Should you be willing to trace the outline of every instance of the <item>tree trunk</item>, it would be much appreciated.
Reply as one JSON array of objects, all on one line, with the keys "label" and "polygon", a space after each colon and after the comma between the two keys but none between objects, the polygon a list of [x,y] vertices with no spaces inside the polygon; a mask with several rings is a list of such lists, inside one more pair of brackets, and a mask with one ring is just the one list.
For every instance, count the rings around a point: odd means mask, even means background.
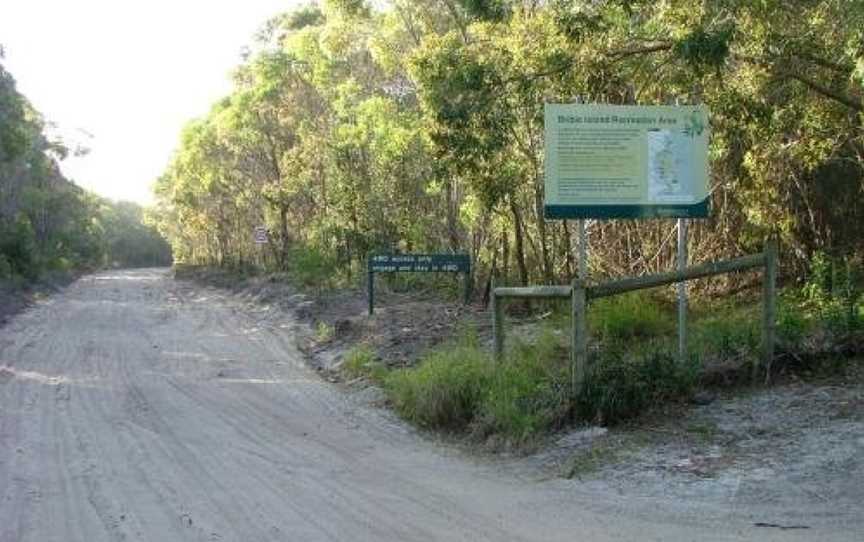
[{"label": "tree trunk", "polygon": [[508,276],[510,271],[509,267],[510,261],[510,253],[509,232],[505,229],[501,236],[502,256],[502,266],[501,264],[502,271],[501,275],[502,281],[502,285],[507,283]]},{"label": "tree trunk", "polygon": [[544,196],[542,183],[543,179],[538,176],[535,179],[535,189],[534,193],[535,199],[535,209],[537,226],[540,243],[544,282],[547,284],[553,284],[553,273],[548,242],[546,226],[543,205]]},{"label": "tree trunk", "polygon": [[287,221],[288,207],[285,203],[280,203],[280,225],[281,247],[279,264],[282,271],[287,270],[287,263],[289,246],[288,227]]},{"label": "tree trunk", "polygon": [[451,250],[456,253],[460,247],[460,239],[456,214],[456,206],[454,203],[453,181],[448,178],[445,182],[446,214],[448,236]]},{"label": "tree trunk", "polygon": [[566,272],[568,280],[572,280],[575,275],[575,266],[571,236],[567,220],[562,221],[564,239],[563,244],[565,251]]},{"label": "tree trunk", "polygon": [[529,281],[527,265],[525,260],[523,219],[520,211],[512,196],[510,197],[510,208],[514,218],[516,261],[519,272],[519,280],[521,286],[527,286]]}]

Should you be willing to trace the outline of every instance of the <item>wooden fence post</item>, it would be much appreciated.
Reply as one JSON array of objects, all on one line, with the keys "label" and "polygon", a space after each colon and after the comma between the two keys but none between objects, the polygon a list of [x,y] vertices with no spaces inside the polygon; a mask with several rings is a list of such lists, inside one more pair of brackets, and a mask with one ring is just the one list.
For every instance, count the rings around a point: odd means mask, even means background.
[{"label": "wooden fence post", "polygon": [[502,299],[496,294],[496,290],[495,277],[493,276],[491,280],[491,297],[490,295],[492,318],[493,346],[493,355],[496,362],[502,360],[504,345],[504,325],[503,320],[504,316]]},{"label": "wooden fence post", "polygon": [[587,300],[584,280],[576,278],[572,281],[571,308],[572,319],[571,342],[571,359],[572,385],[574,397],[580,393],[585,380],[585,375],[588,355],[587,348]]},{"label": "wooden fence post", "polygon": [[[762,346],[762,365],[766,371],[765,382],[768,383],[771,373],[771,366],[773,361],[775,344],[776,308],[777,254],[778,250],[776,241],[772,239],[767,242],[764,249],[765,263],[763,283]],[[758,379],[759,363],[754,364],[753,378],[754,384]]]}]

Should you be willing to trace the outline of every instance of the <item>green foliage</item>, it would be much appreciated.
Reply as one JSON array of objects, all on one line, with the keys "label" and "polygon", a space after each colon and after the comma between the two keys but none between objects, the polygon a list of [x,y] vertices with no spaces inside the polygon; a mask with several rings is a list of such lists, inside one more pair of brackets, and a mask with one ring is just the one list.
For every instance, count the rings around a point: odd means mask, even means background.
[{"label": "green foliage", "polygon": [[738,310],[724,310],[718,307],[711,312],[708,316],[696,319],[690,326],[690,351],[702,356],[714,355],[722,359],[732,359],[742,356],[749,356],[759,352],[761,337],[761,326],[759,316]]},{"label": "green foliage", "polygon": [[316,247],[299,247],[292,250],[290,256],[290,262],[291,276],[304,287],[311,288],[319,292],[331,284],[335,271],[335,263],[322,251]]},{"label": "green foliage", "polygon": [[345,16],[352,17],[368,17],[370,13],[370,9],[369,6],[365,0],[325,0],[325,6],[330,9]]},{"label": "green foliage", "polygon": [[5,254],[0,254],[0,280],[11,280],[13,277],[13,269],[11,264],[7,258]]},{"label": "green foliage", "polygon": [[778,338],[783,346],[787,348],[794,348],[800,345],[803,340],[812,329],[813,325],[812,321],[807,316],[807,311],[798,301],[796,296],[785,295],[780,298],[778,309],[777,331]]},{"label": "green foliage", "polygon": [[519,344],[503,362],[493,369],[487,381],[488,386],[483,395],[479,416],[474,425],[474,432],[484,435],[502,435],[515,444],[526,443],[560,425],[568,418],[571,412],[571,391],[567,375],[566,365],[561,363],[561,355],[556,350],[557,338],[548,333],[538,338],[534,346]]},{"label": "green foliage", "polygon": [[812,257],[808,279],[802,289],[804,301],[819,319],[827,324],[829,328],[837,332],[850,331],[859,328],[862,324],[859,306],[864,295],[864,270],[861,263],[850,257],[838,258],[831,258],[820,251]]},{"label": "green foliage", "polygon": [[354,347],[345,354],[344,360],[341,366],[341,371],[350,378],[367,378],[379,383],[383,383],[387,377],[388,371],[386,367],[378,360],[374,351],[368,344],[361,344]]},{"label": "green foliage", "polygon": [[325,19],[319,7],[315,5],[310,5],[299,8],[289,15],[285,24],[286,29],[296,31],[311,26],[316,26],[322,24]]},{"label": "green foliage", "polygon": [[[383,8],[362,0],[335,0],[291,11],[268,22],[259,39],[264,43],[236,69],[233,92],[185,129],[174,159],[157,184],[156,220],[182,262],[288,271],[294,246],[311,247],[335,264],[336,279],[355,282],[369,251],[471,251],[478,278],[495,271],[508,283],[562,283],[573,276],[572,231],[569,224],[544,220],[543,102],[570,102],[576,97],[607,103],[704,103],[711,111],[712,220],[700,223],[690,258],[695,262],[722,259],[755,250],[769,234],[784,241],[784,277],[803,279],[813,250],[861,256],[864,220],[861,114],[861,31],[864,13],[859,3],[822,0],[803,2],[655,2],[558,0],[531,5],[495,0],[462,0],[447,3],[404,0]],[[656,273],[674,266],[667,221],[638,227],[626,220],[592,223],[591,269],[596,275]],[[648,314],[648,329],[609,326],[610,337],[620,340],[661,331],[662,322]],[[260,225],[272,232],[266,247],[256,247],[251,233]],[[685,129],[694,135],[708,127],[689,121]],[[742,277],[734,276],[725,286],[735,287]],[[21,108],[10,102],[10,115]]]},{"label": "green foliage", "polygon": [[[449,345],[436,350],[424,357],[416,368],[407,368],[389,373],[383,381],[395,409],[407,420],[427,428],[469,432],[476,437],[492,438],[517,446],[526,444],[571,420],[574,415],[582,419],[611,424],[636,416],[653,406],[687,397],[696,386],[700,366],[695,358],[683,367],[669,352],[654,348],[642,354],[626,353],[606,354],[592,366],[582,394],[573,398],[568,360],[554,336],[546,334],[533,343],[517,345],[501,363],[494,363],[484,348],[462,344]],[[364,357],[351,364],[363,368],[368,362]]]},{"label": "green foliage", "polygon": [[390,373],[385,380],[385,385],[395,409],[406,419],[422,427],[453,430],[464,430],[477,414],[490,378],[491,359],[487,353],[475,347],[458,345],[437,350],[427,355],[416,368],[401,369]]},{"label": "green foliage", "polygon": [[487,351],[478,344],[475,330],[466,329],[457,343],[442,347],[424,357],[416,368],[409,368],[390,373],[385,382],[393,404],[403,417],[423,427],[453,430],[470,430],[476,437],[497,436],[517,445],[528,442],[563,422],[570,412],[569,390],[556,339],[548,333],[533,344],[518,344],[503,363],[494,364]]},{"label": "green foliage", "polygon": [[45,138],[42,118],[15,88],[14,80],[0,64],[0,280],[36,280],[42,272],[65,272],[94,269],[112,261],[124,265],[165,265],[170,263],[170,248],[154,229],[143,225],[141,209],[132,204],[113,204],[86,192],[62,176],[58,164],[69,152],[62,145]]},{"label": "green foliage", "polygon": [[714,32],[709,32],[702,28],[697,28],[682,39],[676,42],[674,49],[675,53],[691,66],[695,72],[701,74],[708,70],[719,73],[730,52],[730,45],[733,35],[732,30],[727,28]]},{"label": "green foliage", "polygon": [[504,20],[510,13],[510,4],[505,0],[459,0],[459,3],[470,17],[480,20],[498,22]]},{"label": "green foliage", "polygon": [[582,394],[578,399],[577,411],[581,417],[607,424],[613,424],[635,416],[654,405],[685,398],[692,392],[697,382],[699,371],[699,363],[696,358],[682,366],[673,354],[656,348],[640,355],[609,352],[593,363]]},{"label": "green foliage", "polygon": [[0,254],[8,266],[10,276],[19,276],[31,279],[35,279],[38,273],[37,255],[33,230],[28,220],[21,218],[15,223],[0,230]]},{"label": "green foliage", "polygon": [[171,247],[153,226],[146,223],[143,209],[133,202],[113,202],[101,200],[97,219],[103,237],[106,262],[110,266],[127,268],[169,266],[172,262]]},{"label": "green foliage", "polygon": [[464,293],[463,281],[460,275],[447,273],[436,274],[426,273],[390,273],[376,275],[376,286],[385,284],[391,292],[411,292],[415,295],[427,294],[438,299],[456,301],[461,300]]},{"label": "green foliage", "polygon": [[323,321],[319,321],[316,327],[315,339],[319,342],[324,342],[328,341],[333,338],[335,331],[333,326],[329,325]]},{"label": "green foliage", "polygon": [[591,304],[589,312],[589,324],[594,335],[600,337],[611,345],[618,343],[624,344],[634,340],[650,339],[670,332],[674,330],[675,323],[670,315],[657,300],[650,295],[640,292],[632,292],[627,294],[600,299],[595,303]]}]

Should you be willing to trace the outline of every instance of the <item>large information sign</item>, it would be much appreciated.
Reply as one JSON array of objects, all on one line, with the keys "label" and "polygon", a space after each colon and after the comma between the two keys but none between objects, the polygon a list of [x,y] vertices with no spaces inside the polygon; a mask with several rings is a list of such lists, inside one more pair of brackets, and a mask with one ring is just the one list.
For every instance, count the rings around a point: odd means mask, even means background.
[{"label": "large information sign", "polygon": [[696,218],[708,216],[708,159],[707,152],[709,135],[708,112],[704,106],[632,106],[573,104],[545,104],[546,171],[545,180],[545,217],[553,219],[584,218],[639,218],[662,217]]}]

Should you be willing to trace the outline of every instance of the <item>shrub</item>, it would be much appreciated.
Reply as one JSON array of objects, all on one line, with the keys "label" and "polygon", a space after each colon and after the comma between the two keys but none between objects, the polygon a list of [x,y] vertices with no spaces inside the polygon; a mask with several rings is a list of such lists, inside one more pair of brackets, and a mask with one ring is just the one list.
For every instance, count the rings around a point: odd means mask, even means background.
[{"label": "shrub", "polygon": [[692,329],[692,350],[704,354],[714,354],[722,358],[730,358],[743,354],[750,354],[757,351],[761,340],[759,322],[754,317],[745,315],[723,314],[710,317],[694,322]]},{"label": "shrub", "polygon": [[818,319],[824,324],[828,331],[840,334],[858,329],[863,324],[858,305],[864,293],[864,272],[861,267],[861,262],[851,257],[835,258],[829,257],[818,251],[812,258],[810,264],[810,273],[801,291],[803,299]]},{"label": "shrub", "polygon": [[416,368],[406,368],[389,373],[385,380],[385,386],[396,410],[406,419],[422,427],[455,430],[465,429],[478,412],[484,391],[488,385],[492,361],[488,354],[475,347],[462,345],[446,347],[428,354]]},{"label": "shrub", "polygon": [[448,273],[388,273],[379,275],[381,283],[385,284],[391,292],[427,292],[446,299],[458,299],[463,291],[462,275]]},{"label": "shrub", "polygon": [[571,412],[571,393],[568,377],[567,365],[560,363],[561,356],[556,354],[557,338],[547,334],[540,338],[536,346],[518,345],[504,361],[495,367],[487,381],[488,386],[483,395],[480,415],[475,425],[475,431],[484,435],[495,433],[505,436],[518,444],[529,441],[534,437],[562,424]]},{"label": "shrub", "polygon": [[19,275],[31,280],[38,277],[38,263],[35,256],[37,252],[34,242],[34,233],[28,222],[20,221],[11,228],[7,229],[0,229],[0,254],[8,264],[11,269],[10,275]]},{"label": "shrub", "polygon": [[49,270],[54,271],[65,273],[69,271],[75,267],[71,261],[67,258],[63,257],[58,257],[49,261],[47,266]]},{"label": "shrub", "polygon": [[800,346],[803,340],[810,331],[812,325],[805,312],[793,299],[787,297],[781,298],[778,309],[777,330],[778,340],[787,348],[791,348]]},{"label": "shrub", "polygon": [[316,324],[315,337],[316,341],[321,342],[326,342],[330,340],[334,337],[335,331],[334,326],[328,324],[324,321],[319,321],[317,325]]},{"label": "shrub", "polygon": [[460,322],[456,330],[456,344],[465,347],[480,348],[481,346],[476,323],[469,320],[467,321]]},{"label": "shrub", "polygon": [[592,364],[582,392],[577,400],[577,412],[583,419],[592,419],[605,424],[612,424],[637,415],[649,407],[667,401],[687,397],[696,386],[700,366],[696,358],[684,365],[680,364],[674,355],[664,350],[651,350],[641,356],[635,357],[619,354],[611,354]]},{"label": "shrub", "polygon": [[621,342],[654,337],[674,331],[674,323],[670,315],[666,314],[660,304],[650,296],[640,292],[633,292],[626,294],[602,299],[591,305],[589,311],[589,321],[591,325],[593,334],[607,341],[617,341]]},{"label": "shrub", "polygon": [[[536,437],[564,424],[576,414],[579,418],[610,424],[636,416],[653,405],[687,397],[696,386],[700,366],[695,358],[683,366],[668,351],[653,349],[640,356],[608,355],[590,368],[582,394],[574,398],[571,387],[569,365],[555,338],[548,332],[533,345],[518,344],[501,363],[493,363],[489,355],[476,346],[461,344],[446,346],[427,355],[418,366],[388,373],[383,381],[396,411],[406,419],[424,428],[460,431],[468,429],[477,437],[502,436],[511,444],[524,445]],[[369,362],[359,355],[346,363],[346,367],[363,366]]]},{"label": "shrub", "polygon": [[336,266],[332,258],[316,247],[303,247],[292,250],[290,255],[291,269],[291,274],[302,286],[315,289],[319,293],[332,282]]},{"label": "shrub", "polygon": [[381,362],[377,360],[375,353],[369,345],[362,344],[353,348],[346,353],[341,368],[342,372],[348,376],[354,378],[359,378],[363,377],[382,382],[386,377],[387,369]]}]

